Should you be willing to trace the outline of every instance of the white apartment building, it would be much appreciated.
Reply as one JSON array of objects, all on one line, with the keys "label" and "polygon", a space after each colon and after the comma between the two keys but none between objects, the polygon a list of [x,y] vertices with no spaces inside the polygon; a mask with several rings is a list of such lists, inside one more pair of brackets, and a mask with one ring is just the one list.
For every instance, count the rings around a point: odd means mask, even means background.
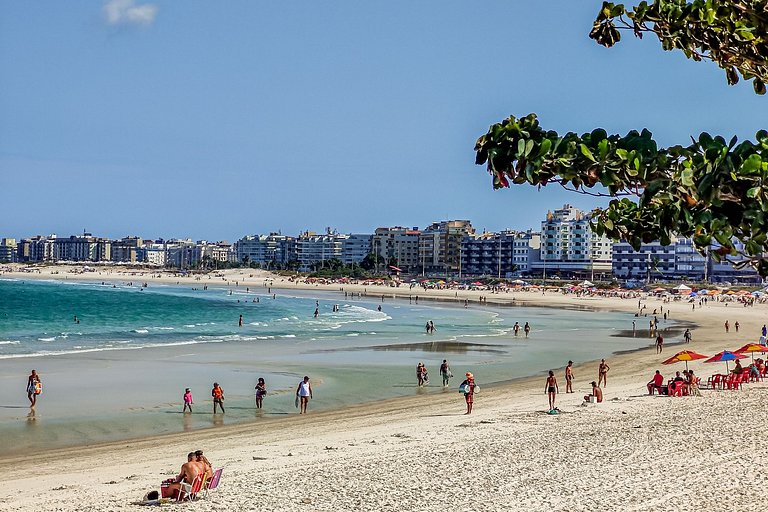
[{"label": "white apartment building", "polygon": [[349,234],[347,238],[343,242],[342,261],[345,265],[349,265],[362,262],[369,253],[371,253],[373,235],[367,234]]},{"label": "white apartment building", "polygon": [[334,259],[342,260],[345,240],[349,237],[349,235],[334,233],[329,233],[322,235],[318,235],[313,232],[308,231],[301,234],[296,240],[295,249],[300,271],[310,271],[316,263]]},{"label": "white apartment building", "polygon": [[271,233],[268,235],[248,235],[235,242],[234,246],[235,256],[239,262],[256,263],[265,268],[270,268],[275,265],[280,265],[288,261],[287,252],[287,248],[288,242],[293,240],[293,238],[276,233]]},{"label": "white apartment building", "polygon": [[612,241],[604,236],[599,236],[592,232],[589,226],[590,214],[586,214],[566,203],[561,209],[548,212],[546,220],[541,223],[541,262],[533,262],[530,270],[549,274],[563,272],[568,273],[611,272]]}]

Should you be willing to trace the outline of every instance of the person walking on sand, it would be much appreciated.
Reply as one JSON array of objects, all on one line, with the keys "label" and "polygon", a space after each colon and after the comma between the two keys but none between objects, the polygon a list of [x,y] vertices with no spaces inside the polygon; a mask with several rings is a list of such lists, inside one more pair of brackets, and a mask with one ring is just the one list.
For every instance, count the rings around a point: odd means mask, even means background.
[{"label": "person walking on sand", "polygon": [[569,360],[565,370],[566,393],[573,393],[572,382],[574,377],[573,370],[573,361]]},{"label": "person walking on sand", "polygon": [[605,359],[601,359],[601,363],[599,365],[599,369],[598,388],[602,382],[604,388],[607,386],[607,374],[610,369],[609,365],[606,363]]},{"label": "person walking on sand", "polygon": [[735,332],[737,333],[739,332],[740,324],[737,320],[734,324]]},{"label": "person walking on sand", "polygon": [[28,378],[28,383],[26,389],[31,408],[35,408],[37,397],[42,393],[42,385],[40,377],[34,368]]},{"label": "person walking on sand", "polygon": [[449,385],[449,379],[453,376],[451,372],[450,367],[446,360],[444,359],[440,367],[439,371],[442,378],[443,386],[446,387]]},{"label": "person walking on sand", "polygon": [[686,330],[684,333],[684,339],[685,343],[690,343],[692,338],[692,333],[691,335],[690,329],[686,329]]},{"label": "person walking on sand", "polygon": [[656,353],[659,354],[662,352],[663,348],[664,339],[662,335],[659,333],[656,338]]},{"label": "person walking on sand", "polygon": [[726,334],[727,332],[728,334],[730,327],[730,325],[728,320],[726,320],[724,324]]},{"label": "person walking on sand", "polygon": [[465,377],[467,378],[461,383],[461,388],[463,391],[467,408],[465,415],[471,414],[473,407],[473,401],[475,392],[477,387],[474,378],[473,374],[470,372],[466,372]]},{"label": "person walking on sand", "polygon": [[184,405],[183,408],[183,413],[185,413],[188,409],[190,414],[192,411],[191,405],[193,404],[193,399],[192,394],[190,388],[186,388],[183,397],[183,401]]},{"label": "person walking on sand", "polygon": [[548,396],[549,400],[549,410],[550,412],[555,410],[555,398],[557,393],[559,393],[559,390],[556,378],[553,371],[551,369],[546,380],[545,388],[545,392]]},{"label": "person walking on sand", "polygon": [[257,383],[255,387],[255,403],[257,409],[261,409],[263,404],[263,399],[267,392],[265,383],[265,379],[263,377],[259,377]]},{"label": "person walking on sand", "polygon": [[224,406],[223,408],[224,394],[223,390],[216,381],[214,382],[212,390],[211,395],[213,399],[213,413],[216,414],[217,404],[221,410],[221,414],[225,413]]},{"label": "person walking on sand", "polygon": [[311,384],[309,376],[305,376],[298,386],[296,391],[296,395],[300,401],[300,414],[307,414],[307,409],[308,401],[313,397]]},{"label": "person walking on sand", "polygon": [[524,328],[523,329],[525,334],[525,338],[528,338],[531,328],[528,322],[525,322]]}]

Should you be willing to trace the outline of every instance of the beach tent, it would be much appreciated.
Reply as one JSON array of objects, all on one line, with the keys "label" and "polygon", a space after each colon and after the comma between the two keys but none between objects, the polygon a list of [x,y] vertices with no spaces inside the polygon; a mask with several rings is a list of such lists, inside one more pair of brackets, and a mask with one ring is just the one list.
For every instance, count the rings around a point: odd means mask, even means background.
[{"label": "beach tent", "polygon": [[680,293],[689,292],[693,289],[683,284],[680,284],[680,285],[672,289]]},{"label": "beach tent", "polygon": [[662,364],[673,364],[679,362],[684,361],[686,365],[686,370],[688,370],[688,361],[690,361],[702,359],[706,359],[708,356],[697,353],[693,351],[685,350],[679,352],[670,358],[662,362]]},{"label": "beach tent", "polygon": [[594,285],[595,284],[587,280],[586,280],[579,284],[579,286],[584,287],[593,287]]}]

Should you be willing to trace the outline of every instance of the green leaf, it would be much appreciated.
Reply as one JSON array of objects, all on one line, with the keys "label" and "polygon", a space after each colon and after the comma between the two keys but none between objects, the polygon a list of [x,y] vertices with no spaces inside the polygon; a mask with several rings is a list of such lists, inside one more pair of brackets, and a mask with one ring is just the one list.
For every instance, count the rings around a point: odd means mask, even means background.
[{"label": "green leaf", "polygon": [[596,161],[592,153],[588,147],[584,144],[580,144],[580,149],[582,154],[587,158],[593,162],[597,162]]}]

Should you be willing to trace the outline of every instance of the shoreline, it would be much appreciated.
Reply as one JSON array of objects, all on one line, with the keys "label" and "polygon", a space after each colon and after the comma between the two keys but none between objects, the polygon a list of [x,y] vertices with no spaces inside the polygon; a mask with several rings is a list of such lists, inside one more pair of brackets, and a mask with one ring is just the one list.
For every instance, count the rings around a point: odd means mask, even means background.
[{"label": "shoreline", "polygon": [[[327,411],[312,411],[308,415],[271,418],[259,425],[242,424],[79,448],[56,450],[36,456],[4,459],[0,466],[11,471],[11,477],[0,493],[0,510],[124,510],[165,477],[178,471],[182,453],[200,446],[217,466],[225,465],[223,488],[206,501],[189,505],[196,510],[234,507],[244,489],[251,489],[266,510],[337,510],[343,508],[391,510],[416,508],[410,493],[427,500],[444,498],[462,509],[477,508],[482,501],[489,500],[487,510],[509,509],[502,504],[516,495],[518,507],[533,510],[593,510],[599,506],[635,510],[666,510],[656,494],[664,476],[647,473],[662,461],[672,471],[685,468],[666,456],[680,443],[696,438],[686,453],[677,453],[674,460],[710,460],[714,453],[722,453],[712,471],[690,475],[701,494],[699,504],[716,503],[713,493],[730,489],[727,479],[717,478],[753,459],[747,452],[729,452],[727,435],[717,433],[736,424],[722,421],[725,414],[762,423],[766,418],[763,384],[751,384],[742,392],[704,392],[704,398],[645,397],[645,384],[657,367],[668,377],[683,365],[663,366],[659,362],[683,347],[666,342],[663,355],[656,355],[649,337],[648,346],[610,357],[611,371],[603,405],[579,407],[590,380],[598,377],[594,361],[575,366],[574,395],[558,394],[559,416],[548,418],[541,374],[481,387],[472,417],[463,416],[463,399],[453,392],[394,398]],[[755,341],[768,313],[766,305],[744,308],[716,303],[693,312],[683,303],[670,303],[674,321],[697,323],[690,349],[709,354]],[[545,479],[533,486],[517,471],[521,467],[534,471],[541,465],[565,462],[572,473],[557,472],[558,482]],[[577,297],[518,293],[515,303],[558,308],[563,302],[583,306]],[[472,466],[481,468],[480,483],[469,482],[470,496],[446,485],[444,481],[468,477],[461,460],[472,453]],[[588,299],[593,310],[634,312],[637,299],[600,299]],[[406,463],[422,454],[433,471],[421,474],[420,491],[413,487]],[[690,365],[705,383],[709,372],[723,371],[725,365],[696,362]],[[495,480],[497,466],[519,468],[504,472],[505,483],[486,488],[479,484]],[[309,488],[289,483],[299,469],[315,484]],[[725,335],[722,325],[725,319],[741,322],[742,332]],[[366,482],[364,498],[355,482],[339,481],[340,471]],[[626,493],[626,503],[612,500],[625,481],[635,485]],[[428,454],[451,454],[445,465],[434,466]],[[686,428],[670,430],[670,425],[696,424],[705,439]],[[759,442],[756,434],[745,433],[744,443]],[[582,493],[551,497],[568,488]],[[644,299],[651,311],[661,300]],[[553,445],[550,432],[567,441]],[[740,481],[739,487],[755,481],[756,475]],[[677,495],[666,490],[672,509]],[[766,465],[759,457],[753,461],[760,469]],[[603,475],[599,481],[590,477],[597,472]],[[634,464],[624,464],[628,452]],[[464,291],[471,298],[483,293]],[[61,460],[69,461],[62,473]],[[296,431],[314,433],[309,438]],[[488,293],[489,306],[495,297]]]}]

